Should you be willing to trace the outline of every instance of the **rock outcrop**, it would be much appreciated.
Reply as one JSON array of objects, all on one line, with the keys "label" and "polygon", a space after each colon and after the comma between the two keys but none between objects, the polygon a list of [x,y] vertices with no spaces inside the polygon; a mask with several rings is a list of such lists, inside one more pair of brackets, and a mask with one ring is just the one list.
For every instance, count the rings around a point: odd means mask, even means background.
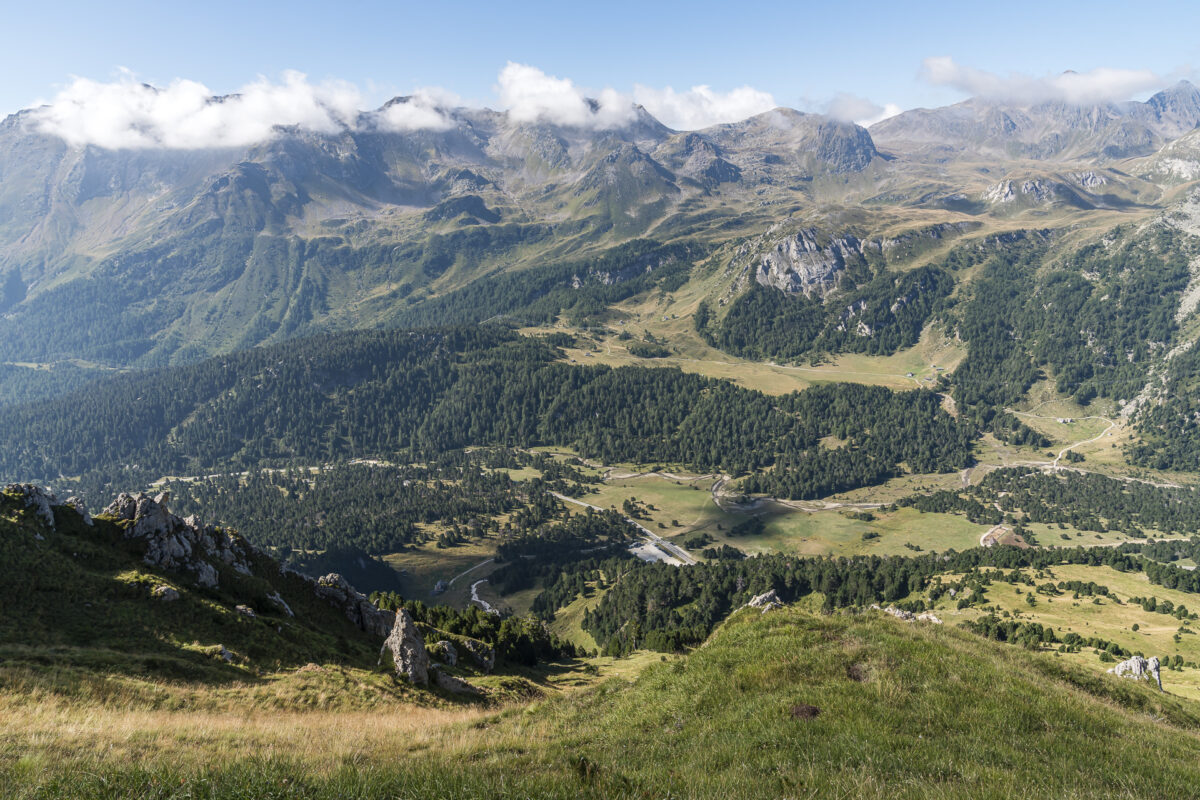
[{"label": "rock outcrop", "polygon": [[783,607],[783,603],[779,599],[774,589],[753,597],[745,606],[749,607],[761,609],[761,613],[765,613],[770,610]]},{"label": "rock outcrop", "polygon": [[43,487],[31,484],[10,484],[5,488],[5,492],[21,494],[25,507],[34,509],[35,513],[49,528],[54,529],[55,525],[55,520],[52,506],[59,505],[56,496],[49,490]]},{"label": "rock outcrop", "polygon": [[449,666],[456,666],[458,659],[457,651],[452,642],[445,640],[440,640],[428,648],[428,652],[432,657]]},{"label": "rock outcrop", "polygon": [[849,259],[861,259],[862,243],[853,236],[833,238],[823,245],[819,240],[817,230],[805,229],[776,243],[773,248],[761,255],[755,277],[757,283],[787,292],[823,297],[835,287]]},{"label": "rock outcrop", "polygon": [[380,651],[380,663],[384,652],[390,650],[397,674],[405,677],[415,685],[425,686],[429,684],[429,675],[430,663],[423,639],[413,619],[405,609],[401,608],[396,612],[393,626]]},{"label": "rock outcrop", "polygon": [[80,516],[84,524],[89,527],[93,527],[93,521],[84,501],[76,496],[72,496],[67,498],[63,505],[74,509]]},{"label": "rock outcrop", "polygon": [[803,229],[782,238],[774,238],[777,228],[767,233],[757,246],[748,244],[738,254],[739,260],[762,247],[768,248],[759,252],[753,278],[760,284],[790,293],[799,293],[823,299],[836,288],[848,264],[865,264],[868,254],[889,262],[911,257],[949,239],[957,237],[978,227],[978,223],[959,222],[937,224],[905,232],[894,237],[863,240],[849,234],[831,236],[812,228]]},{"label": "rock outcrop", "polygon": [[318,595],[341,609],[348,619],[361,630],[382,637],[389,637],[394,631],[392,614],[379,609],[339,574],[331,573],[318,579],[315,584],[315,590]]},{"label": "rock outcrop", "polygon": [[874,604],[870,607],[875,610],[880,610],[901,620],[912,622],[916,621],[927,622],[934,624],[943,624],[941,619],[931,612],[927,612],[915,613],[891,606],[883,608],[876,604]]},{"label": "rock outcrop", "polygon": [[495,663],[495,654],[494,649],[491,645],[476,639],[466,639],[462,641],[462,647],[478,667],[484,671],[489,673],[494,669]]},{"label": "rock outcrop", "polygon": [[1154,680],[1157,684],[1158,689],[1162,692],[1162,685],[1159,660],[1156,656],[1149,659],[1140,656],[1135,656],[1120,663],[1106,671],[1109,673],[1138,680]]},{"label": "rock outcrop", "polygon": [[200,586],[214,589],[219,583],[219,573],[213,562],[224,564],[243,574],[250,575],[253,550],[242,538],[224,529],[200,524],[195,517],[181,518],[170,513],[166,505],[169,495],[162,493],[152,498],[144,493],[136,496],[123,493],[102,512],[124,522],[125,539],[141,540],[145,546],[144,563],[169,570],[192,573]]},{"label": "rock outcrop", "polygon": [[151,591],[151,598],[165,602],[172,602],[180,599],[180,595],[178,591],[172,587],[162,584],[154,587]]}]

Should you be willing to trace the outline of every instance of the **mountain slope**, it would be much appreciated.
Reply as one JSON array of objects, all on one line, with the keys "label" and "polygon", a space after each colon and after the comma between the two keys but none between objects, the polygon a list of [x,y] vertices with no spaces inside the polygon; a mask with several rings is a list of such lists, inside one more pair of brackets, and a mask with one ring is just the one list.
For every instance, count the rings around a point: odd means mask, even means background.
[{"label": "mountain slope", "polygon": [[886,150],[905,153],[918,159],[947,160],[958,158],[1064,160],[1087,159],[1110,161],[1150,154],[1169,141],[1200,125],[1200,89],[1183,81],[1143,102],[1110,103],[1080,106],[1059,101],[1019,104],[975,98],[948,107],[907,111],[871,126],[871,136]]},{"label": "mountain slope", "polygon": [[[216,766],[192,766],[169,737],[153,738],[135,767],[105,755],[79,754],[38,774],[1,764],[0,779],[20,780],[30,796],[61,797],[95,793],[128,794],[144,786],[203,787],[207,798],[240,797],[285,786],[293,797],[473,797],[503,791],[521,797],[684,797],[773,798],[803,795],[875,798],[1112,797],[1196,797],[1200,717],[1195,706],[1127,679],[1083,674],[1049,657],[1029,654],[941,626],[917,627],[882,616],[816,616],[793,608],[761,613],[754,609],[738,613],[693,654],[654,665],[633,682],[615,678],[592,690],[479,720],[470,728],[448,725],[399,758],[394,747],[368,739],[349,765],[328,764],[337,742],[304,745],[276,740],[273,759],[233,757]],[[120,753],[124,736],[146,735],[136,729],[102,735]],[[20,731],[14,739],[32,754],[46,747]],[[192,729],[182,714],[177,720],[149,722]],[[255,734],[232,734],[238,742]]]},{"label": "mountain slope", "polygon": [[488,270],[545,263],[559,253],[598,250],[643,234],[693,201],[704,205],[713,191],[760,192],[810,193],[813,177],[858,174],[879,160],[868,133],[855,126],[783,109],[738,124],[678,135],[638,108],[632,123],[613,128],[575,127],[517,121],[489,110],[449,109],[450,128],[394,134],[370,126],[326,135],[289,128],[258,145],[217,150],[107,149],[71,146],[38,131],[27,111],[0,122],[0,360],[45,362],[81,358],[117,366],[162,364],[323,330],[371,325],[420,297],[468,282]]},{"label": "mountain slope", "polygon": [[19,486],[0,491],[0,555],[6,567],[0,590],[0,649],[4,654],[6,676],[50,658],[63,672],[94,671],[99,675],[147,674],[170,680],[231,683],[258,672],[294,669],[311,662],[339,662],[358,667],[373,665],[388,622],[381,611],[374,620],[358,615],[358,624],[347,616],[351,606],[342,607],[318,595],[316,581],[281,569],[278,563],[233,532],[173,518],[161,504],[142,499],[136,520],[123,518],[114,506],[94,518]]},{"label": "mountain slope", "polygon": [[[58,482],[90,473],[89,490],[124,482],[270,466],[309,465],[350,458],[378,458],[410,462],[422,456],[482,445],[571,447],[586,457],[615,462],[666,462],[749,473],[777,464],[798,464],[796,471],[781,469],[758,476],[763,486],[798,498],[878,483],[901,471],[956,471],[970,464],[974,427],[951,417],[932,393],[837,383],[775,398],[725,382],[671,369],[588,367],[561,362],[561,352],[547,340],[523,336],[491,326],[443,330],[359,332],[303,339],[184,366],[121,376],[47,403],[10,407],[0,411],[0,472]],[[819,440],[836,432],[845,446],[825,448]]]}]

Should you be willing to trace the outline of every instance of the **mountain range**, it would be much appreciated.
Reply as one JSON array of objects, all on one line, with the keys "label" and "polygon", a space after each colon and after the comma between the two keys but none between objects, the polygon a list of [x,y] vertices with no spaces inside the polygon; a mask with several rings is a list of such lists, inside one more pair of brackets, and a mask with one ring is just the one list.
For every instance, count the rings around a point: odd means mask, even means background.
[{"label": "mountain range", "polygon": [[[213,150],[75,148],[39,129],[33,112],[20,112],[0,124],[0,358],[8,362],[123,367],[178,362],[323,330],[390,323],[410,307],[489,274],[588,257],[635,238],[722,243],[763,234],[783,220],[829,214],[831,209],[874,208],[892,231],[925,209],[946,223],[1049,207],[1118,208],[1156,203],[1163,184],[1187,174],[1192,156],[1158,149],[1200,123],[1200,91],[1184,82],[1146,101],[1079,107],[1047,102],[1020,108],[976,99],[943,109],[909,111],[867,129],[827,117],[782,108],[738,122],[690,132],[671,131],[639,107],[630,123],[608,129],[515,121],[503,112],[462,108],[441,110],[450,123],[446,129],[396,132],[358,128],[325,135],[291,127],[254,146]],[[881,232],[861,214],[848,226],[861,236]],[[1153,155],[1143,173],[1121,160]],[[398,96],[388,106],[414,102]]]}]

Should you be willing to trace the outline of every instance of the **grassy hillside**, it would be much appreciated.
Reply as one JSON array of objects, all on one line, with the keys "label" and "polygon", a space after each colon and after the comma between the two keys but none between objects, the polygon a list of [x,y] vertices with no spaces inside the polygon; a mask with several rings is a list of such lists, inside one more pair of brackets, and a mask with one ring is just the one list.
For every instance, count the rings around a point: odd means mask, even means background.
[{"label": "grassy hillside", "polygon": [[58,707],[6,697],[0,712],[0,788],[11,797],[341,797],[824,797],[1199,797],[1200,707],[1132,681],[1090,674],[1059,659],[997,645],[948,627],[914,626],[875,614],[818,617],[795,608],[766,613],[741,611],[695,653],[653,665],[632,681],[616,677],[591,690],[498,713],[331,716],[322,712],[265,718],[240,713],[238,726],[226,715],[130,714]]},{"label": "grassy hillside", "polygon": [[[446,692],[415,687],[394,677],[390,657],[380,661],[380,647],[391,624],[390,614],[369,608],[366,598],[349,589],[321,586],[248,545],[235,531],[227,533],[235,545],[223,549],[203,544],[203,537],[219,537],[211,528],[182,529],[190,523],[176,519],[175,527],[144,533],[156,517],[142,514],[132,521],[100,513],[90,524],[69,505],[53,505],[54,527],[13,488],[0,492],[0,655],[0,706],[25,700],[101,706],[120,710],[361,709],[415,703],[426,707],[467,702],[497,703],[539,692],[579,665],[559,658],[571,655],[533,623],[426,607],[412,612],[427,645],[446,639],[496,653],[496,672],[467,657],[452,670],[481,690],[464,700]],[[173,563],[159,557],[167,550],[175,554]],[[212,582],[198,565],[211,566]]]},{"label": "grassy hillside", "polygon": [[[0,684],[33,680],[67,684],[107,676],[145,677],[220,685],[256,680],[265,673],[297,668],[313,661],[365,668],[375,663],[378,644],[355,627],[338,609],[316,596],[311,583],[295,574],[282,574],[273,559],[257,553],[252,555],[252,575],[219,564],[220,583],[212,590],[197,585],[189,574],[152,567],[142,560],[143,544],[125,538],[116,518],[97,516],[91,528],[72,510],[58,506],[55,529],[50,530],[15,493],[0,492],[0,562],[6,566],[0,584]],[[178,600],[155,599],[154,589],[166,586],[178,592]],[[288,615],[270,596],[279,596],[295,616]],[[239,605],[253,610],[253,617],[236,610]]]}]

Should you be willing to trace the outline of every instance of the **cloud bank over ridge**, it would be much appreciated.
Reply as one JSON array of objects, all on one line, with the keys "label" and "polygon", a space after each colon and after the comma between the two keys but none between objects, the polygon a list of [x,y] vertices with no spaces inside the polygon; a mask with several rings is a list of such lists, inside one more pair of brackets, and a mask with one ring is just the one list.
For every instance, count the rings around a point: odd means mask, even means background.
[{"label": "cloud bank over ridge", "polygon": [[[456,124],[451,111],[462,105],[461,99],[443,88],[425,88],[376,110],[363,110],[368,99],[354,84],[341,81],[312,82],[300,72],[285,72],[277,82],[261,77],[226,96],[217,96],[201,82],[179,78],[162,87],[147,86],[126,70],[108,83],[77,77],[46,104],[26,112],[26,119],[39,131],[58,136],[73,146],[91,145],[109,149],[141,148],[190,149],[244,147],[268,140],[281,128],[294,127],[326,134],[347,130],[402,132],[446,130]],[[629,93],[610,88],[588,89],[527,64],[508,62],[499,72],[495,88],[497,107],[517,123],[542,123],[599,130],[616,129],[636,121],[638,105],[672,129],[691,130],[740,121],[778,106],[772,94],[746,85],[722,92],[700,84],[685,90],[636,84]],[[1150,71],[1103,68],[1042,77],[1014,73],[1003,75],[960,65],[948,56],[924,59],[920,77],[929,84],[953,88],[985,99],[1013,103],[1031,103],[1049,100],[1083,104],[1121,100],[1168,83],[1165,78]],[[895,104],[881,105],[857,95],[842,92],[823,106],[829,116],[868,127],[901,111]]]},{"label": "cloud bank over ridge", "polygon": [[1067,71],[1056,75],[1037,77],[1016,72],[1003,75],[960,65],[950,57],[924,58],[920,76],[930,84],[954,88],[976,97],[1013,103],[1035,103],[1054,100],[1072,104],[1083,105],[1126,100],[1138,93],[1160,88],[1169,82],[1166,78],[1148,70],[1135,70],[1101,67],[1083,72]]},{"label": "cloud bank over ridge", "polygon": [[[179,78],[160,88],[139,82],[132,73],[125,71],[108,83],[77,77],[46,104],[27,112],[30,122],[40,131],[58,136],[73,146],[91,145],[109,149],[143,148],[188,149],[242,147],[268,140],[279,127],[297,127],[326,134],[348,129],[371,129],[396,132],[448,129],[454,123],[448,111],[462,103],[454,94],[439,88],[424,89],[376,111],[363,111],[366,96],[353,84],[337,81],[315,83],[299,72],[286,72],[277,83],[261,77],[232,94],[220,97],[200,82]],[[745,86],[723,93],[702,85],[683,91],[638,85],[630,95],[608,88],[593,91],[581,89],[568,79],[552,76],[532,66],[510,62],[499,73],[496,90],[499,107],[519,123],[544,123],[595,129],[619,128],[636,120],[636,103],[674,129],[696,129],[724,122],[733,122],[776,107],[772,95]]]}]

